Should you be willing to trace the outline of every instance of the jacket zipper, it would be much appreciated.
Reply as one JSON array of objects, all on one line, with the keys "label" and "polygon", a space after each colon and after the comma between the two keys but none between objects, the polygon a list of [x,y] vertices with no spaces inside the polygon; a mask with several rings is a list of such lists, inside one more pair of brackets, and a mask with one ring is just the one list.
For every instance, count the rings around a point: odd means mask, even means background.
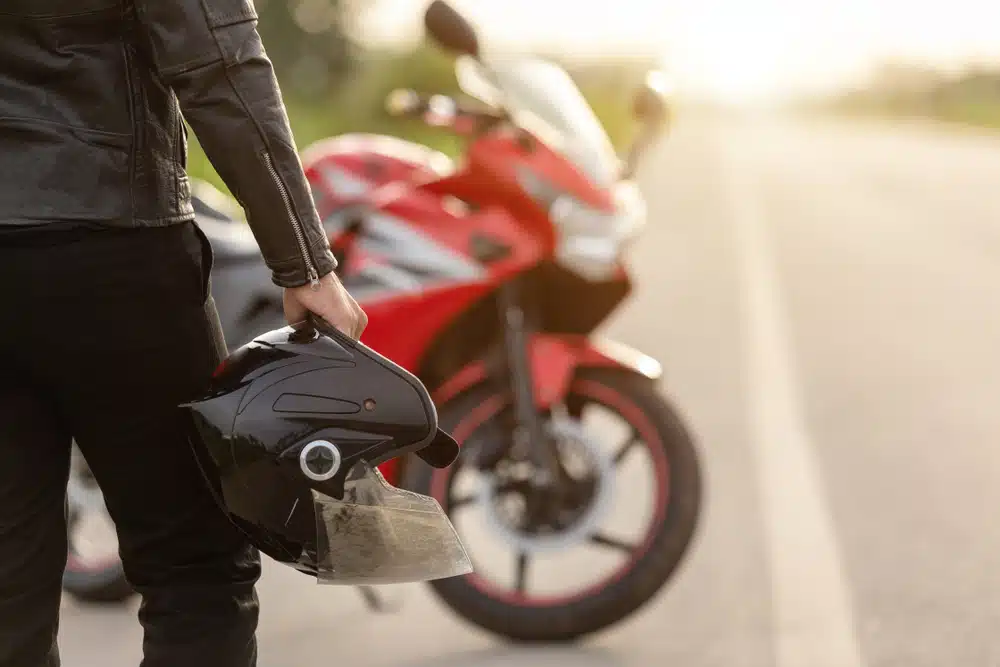
[{"label": "jacket zipper", "polygon": [[132,138],[129,145],[129,179],[131,184],[130,191],[131,204],[133,213],[135,212],[134,197],[137,154],[139,149],[138,144],[140,140],[141,134],[136,121],[137,111],[136,94],[133,80],[132,63],[128,44],[122,39],[122,50],[128,95],[128,108],[131,134]]},{"label": "jacket zipper", "polygon": [[307,276],[313,290],[317,290],[320,285],[318,274],[309,250],[301,224],[294,212],[289,194],[284,184],[274,167],[271,157],[267,151],[263,155],[267,169],[271,176],[281,196],[290,222],[293,228],[307,271]]}]

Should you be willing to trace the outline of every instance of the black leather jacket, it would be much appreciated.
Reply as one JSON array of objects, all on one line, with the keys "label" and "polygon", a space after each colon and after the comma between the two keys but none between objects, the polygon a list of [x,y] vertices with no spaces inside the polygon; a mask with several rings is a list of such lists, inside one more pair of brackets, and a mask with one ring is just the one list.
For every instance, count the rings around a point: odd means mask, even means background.
[{"label": "black leather jacket", "polygon": [[185,168],[187,147],[182,111],[220,175],[243,206],[276,283],[282,286],[304,285],[331,271],[336,266],[302,171],[276,80],[256,29],[256,13],[251,0],[1,0],[0,5],[0,225],[31,225],[74,222],[112,226],[164,226],[194,218]]}]

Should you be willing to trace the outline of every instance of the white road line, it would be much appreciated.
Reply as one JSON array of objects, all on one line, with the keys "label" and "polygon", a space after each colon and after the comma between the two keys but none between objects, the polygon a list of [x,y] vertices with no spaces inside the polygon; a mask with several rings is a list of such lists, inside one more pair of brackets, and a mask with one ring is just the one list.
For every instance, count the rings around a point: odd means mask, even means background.
[{"label": "white road line", "polygon": [[742,280],[750,424],[762,498],[773,594],[772,604],[777,667],[860,667],[864,664],[856,636],[851,599],[813,448],[807,432],[780,290],[763,218],[762,204],[752,189],[747,169],[741,168],[730,149],[721,146]]}]

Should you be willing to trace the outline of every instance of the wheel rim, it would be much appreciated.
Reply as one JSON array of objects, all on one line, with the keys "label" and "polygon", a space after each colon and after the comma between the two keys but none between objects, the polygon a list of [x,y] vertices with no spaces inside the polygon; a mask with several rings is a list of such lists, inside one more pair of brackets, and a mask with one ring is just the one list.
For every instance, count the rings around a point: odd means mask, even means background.
[{"label": "wheel rim", "polygon": [[[600,529],[581,539],[579,534],[561,544],[568,546],[587,544],[618,552],[626,556],[623,562],[592,584],[567,593],[539,593],[530,591],[527,583],[530,560],[541,552],[556,552],[559,548],[543,548],[511,537],[508,531],[499,531],[514,554],[514,585],[508,588],[482,573],[477,565],[477,572],[465,576],[465,581],[488,596],[516,606],[551,607],[570,604],[597,594],[625,577],[648,552],[658,532],[657,528],[667,517],[670,498],[670,468],[660,434],[648,416],[627,396],[604,384],[588,380],[576,380],[570,390],[572,400],[603,407],[616,414],[630,428],[628,437],[614,448],[607,458],[614,471],[609,477],[613,482],[608,487],[620,487],[614,481],[618,473],[618,468],[641,444],[650,457],[654,484],[651,516],[640,539],[625,541]],[[480,503],[491,497],[487,494],[457,495],[454,488],[456,479],[474,455],[474,447],[470,447],[459,463],[448,469],[436,471],[432,477],[431,492],[453,519],[457,510]],[[453,430],[453,434],[462,446],[474,443],[475,436],[508,406],[502,396],[494,396],[466,415]],[[605,515],[608,501],[598,499],[596,514]],[[554,547],[560,541],[552,539],[544,547]]]}]

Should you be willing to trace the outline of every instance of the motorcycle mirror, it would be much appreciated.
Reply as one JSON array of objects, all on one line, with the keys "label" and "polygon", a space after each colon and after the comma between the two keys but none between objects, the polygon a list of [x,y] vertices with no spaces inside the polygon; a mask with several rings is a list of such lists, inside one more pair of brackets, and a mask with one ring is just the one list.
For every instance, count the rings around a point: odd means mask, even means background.
[{"label": "motorcycle mirror", "polygon": [[638,121],[651,129],[660,130],[669,122],[671,108],[671,89],[666,77],[662,72],[654,70],[649,72],[644,82],[637,91],[633,101],[633,114]]},{"label": "motorcycle mirror", "polygon": [[444,0],[433,0],[425,12],[424,23],[427,34],[440,46],[444,49],[458,54],[478,57],[480,52],[479,40],[474,27],[456,10]]},{"label": "motorcycle mirror", "polygon": [[629,179],[635,175],[641,158],[658,137],[670,120],[671,108],[671,93],[669,83],[661,71],[650,71],[633,99],[633,113],[636,119],[641,125],[639,132],[628,151],[623,163],[620,178]]}]

